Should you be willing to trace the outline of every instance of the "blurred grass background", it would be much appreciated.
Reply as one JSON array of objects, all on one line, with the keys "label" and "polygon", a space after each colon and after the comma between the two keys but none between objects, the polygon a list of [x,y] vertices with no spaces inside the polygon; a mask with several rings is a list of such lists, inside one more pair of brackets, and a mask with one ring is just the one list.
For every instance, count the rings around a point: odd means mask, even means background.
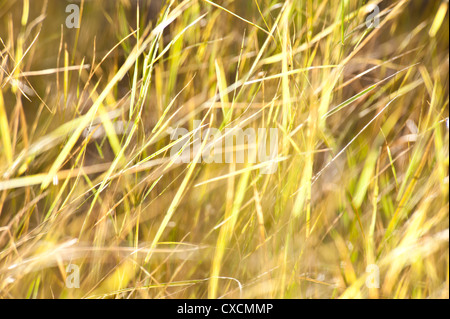
[{"label": "blurred grass background", "polygon": [[[122,0],[114,1],[0,0],[0,131],[0,298],[448,298],[449,281],[448,218],[448,79],[448,1],[437,1],[193,0]],[[171,160],[169,128],[184,127],[192,132],[195,119],[210,127],[279,128],[277,173],[263,176],[253,164],[179,164]],[[67,29],[65,7],[74,2],[81,8],[80,29]],[[66,288],[67,265],[80,266],[80,288]],[[368,28],[366,22],[376,4],[380,9],[379,28]],[[379,288],[370,288],[365,282],[371,278],[370,264],[379,268]]]}]

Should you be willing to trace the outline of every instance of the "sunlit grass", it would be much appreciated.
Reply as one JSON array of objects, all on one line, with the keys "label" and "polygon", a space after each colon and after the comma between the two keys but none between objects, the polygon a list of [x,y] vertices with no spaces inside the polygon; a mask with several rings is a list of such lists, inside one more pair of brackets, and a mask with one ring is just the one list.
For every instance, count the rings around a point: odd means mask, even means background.
[{"label": "sunlit grass", "polygon": [[[66,28],[65,1],[0,0],[0,298],[448,298],[449,281],[448,168],[449,163],[448,96],[448,1],[424,1],[202,0],[80,1],[80,29]],[[278,155],[266,163],[207,163],[200,160],[210,141],[196,142],[198,131],[193,121],[201,121],[202,133],[217,129],[278,128]],[[80,267],[80,288],[66,287],[67,266],[72,264]],[[380,5],[379,24],[375,29],[366,22],[374,5]],[[171,131],[183,127],[190,133],[171,139]],[[199,145],[190,155],[189,164],[178,161],[194,145]],[[379,289],[367,284],[379,269]],[[182,143],[178,158],[171,157],[171,148]],[[260,174],[272,164],[277,167],[275,174]],[[224,156],[237,150],[238,146],[223,150]]]}]

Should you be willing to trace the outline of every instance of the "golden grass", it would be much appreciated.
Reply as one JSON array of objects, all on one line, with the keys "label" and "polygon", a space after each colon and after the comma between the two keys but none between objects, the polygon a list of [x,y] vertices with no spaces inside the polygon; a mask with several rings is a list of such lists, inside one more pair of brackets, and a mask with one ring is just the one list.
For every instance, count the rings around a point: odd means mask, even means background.
[{"label": "golden grass", "polygon": [[[218,0],[118,1],[80,1],[81,29],[66,28],[65,2],[41,0],[0,0],[0,298],[449,298],[448,166],[449,162],[448,1],[370,1]],[[203,131],[244,128],[278,128],[278,156],[269,162],[208,164],[200,160],[209,140],[203,140],[186,165],[169,156],[172,147],[184,142],[180,155],[195,144],[199,128],[193,126],[200,119]],[[66,267],[71,264],[80,267],[80,288],[68,288]],[[373,5],[380,5],[379,27],[371,28],[365,22]],[[190,132],[172,141],[170,131],[183,127]],[[379,270],[379,289],[368,285],[374,270]],[[261,169],[276,164],[275,174],[260,174]]]}]

